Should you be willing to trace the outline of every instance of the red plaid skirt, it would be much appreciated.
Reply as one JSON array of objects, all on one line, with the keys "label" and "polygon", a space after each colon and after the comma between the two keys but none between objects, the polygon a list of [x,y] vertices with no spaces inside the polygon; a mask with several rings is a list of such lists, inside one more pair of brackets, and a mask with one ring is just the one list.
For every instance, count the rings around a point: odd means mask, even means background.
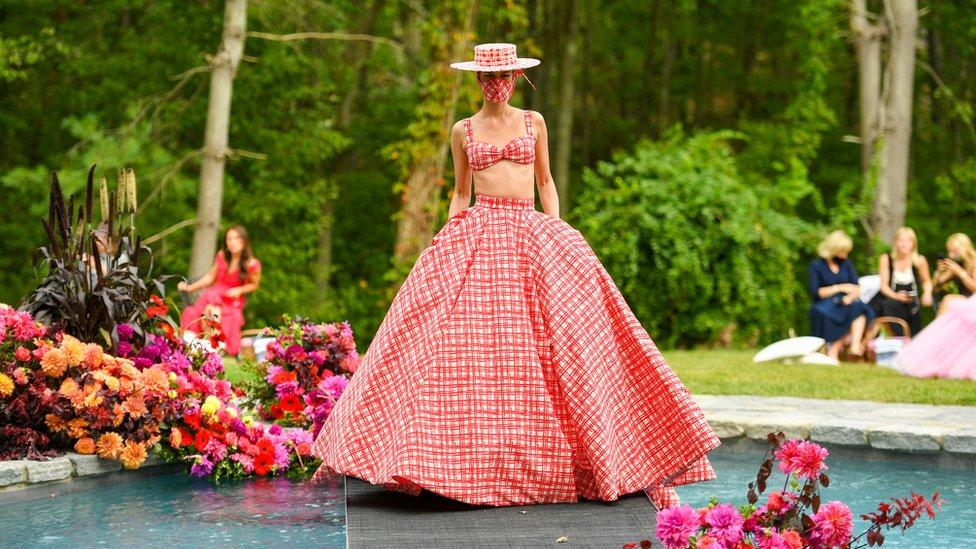
[{"label": "red plaid skirt", "polygon": [[660,508],[678,502],[672,486],[716,478],[705,454],[721,443],[684,385],[673,372],[580,232],[564,221],[534,209],[534,200],[478,194],[474,205],[450,218],[421,254],[396,295],[358,369],[316,439],[312,453],[324,461],[314,476],[317,482],[343,473],[399,491],[417,494],[422,488],[470,504],[503,505],[576,501],[580,498],[608,500],[643,489]]}]

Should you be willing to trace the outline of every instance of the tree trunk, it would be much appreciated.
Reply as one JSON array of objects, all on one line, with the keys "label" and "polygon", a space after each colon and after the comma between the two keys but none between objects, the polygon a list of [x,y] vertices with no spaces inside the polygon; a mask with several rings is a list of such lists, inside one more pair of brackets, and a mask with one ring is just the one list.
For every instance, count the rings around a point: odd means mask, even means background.
[{"label": "tree trunk", "polygon": [[884,111],[884,167],[883,171],[884,189],[879,188],[875,196],[873,223],[878,236],[888,243],[892,240],[895,232],[905,221],[912,121],[913,94],[918,16],[916,0],[891,0],[887,3],[890,16],[890,56],[888,64],[888,86]]},{"label": "tree trunk", "polygon": [[886,30],[882,24],[869,22],[865,0],[853,0],[850,25],[855,37],[858,62],[860,130],[861,146],[861,169],[865,176],[870,173],[872,157],[878,135],[881,86],[881,42]]},{"label": "tree trunk", "polygon": [[461,36],[449,47],[439,48],[430,63],[435,74],[433,79],[445,79],[447,84],[431,100],[443,106],[443,116],[440,122],[441,130],[434,138],[439,140],[432,154],[427,154],[415,159],[404,184],[403,205],[397,220],[397,240],[394,252],[395,262],[400,265],[412,262],[428,244],[433,235],[433,221],[436,215],[432,210],[436,192],[444,183],[444,169],[450,145],[450,136],[456,110],[456,105],[463,74],[447,67],[450,60],[458,59],[470,54],[473,31],[479,0],[470,0]]},{"label": "tree trunk", "polygon": [[224,170],[228,149],[228,137],[233,81],[244,50],[247,13],[247,0],[226,0],[221,44],[217,53],[210,62],[212,69],[198,203],[197,222],[193,240],[189,273],[190,277],[199,277],[206,273],[211,266],[216,250],[216,241],[221,218]]},{"label": "tree trunk", "polygon": [[579,32],[579,0],[572,0],[567,4],[568,14],[568,26],[565,30],[564,49],[560,72],[560,96],[559,115],[557,119],[556,139],[555,178],[557,189],[557,193],[568,208],[570,201],[569,191],[570,161],[573,132],[576,64],[578,49],[577,39]]}]

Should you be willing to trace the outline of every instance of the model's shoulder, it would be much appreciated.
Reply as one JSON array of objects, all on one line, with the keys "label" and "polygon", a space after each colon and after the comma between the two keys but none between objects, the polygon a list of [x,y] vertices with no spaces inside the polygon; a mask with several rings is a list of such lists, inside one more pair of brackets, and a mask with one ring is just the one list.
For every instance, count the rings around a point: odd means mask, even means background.
[{"label": "model's shoulder", "polygon": [[454,123],[451,130],[452,136],[463,136],[465,132],[465,121],[469,119],[460,119]]},{"label": "model's shoulder", "polygon": [[544,123],[544,118],[540,112],[534,110],[526,109],[526,112],[528,112],[533,122]]}]

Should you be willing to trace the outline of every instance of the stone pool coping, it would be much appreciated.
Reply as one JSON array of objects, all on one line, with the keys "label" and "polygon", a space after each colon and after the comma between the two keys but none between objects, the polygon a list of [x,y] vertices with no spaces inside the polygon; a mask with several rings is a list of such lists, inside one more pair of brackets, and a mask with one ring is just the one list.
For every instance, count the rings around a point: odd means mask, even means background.
[{"label": "stone pool coping", "polygon": [[[762,397],[746,395],[694,395],[708,421],[723,442],[722,451],[761,451],[768,432],[783,431],[788,437],[807,439],[826,445],[833,454],[870,459],[892,459],[922,462],[932,465],[976,469],[976,407],[886,403],[863,401],[829,400],[788,397]],[[0,505],[54,496],[130,479],[178,471],[182,464],[167,464],[150,451],[150,456],[138,470],[123,471],[118,461],[101,459],[96,456],[71,453],[46,461],[19,460],[0,462]]]},{"label": "stone pool coping", "polygon": [[183,464],[168,464],[151,451],[145,462],[137,470],[123,470],[120,461],[102,459],[94,455],[80,455],[76,453],[68,453],[45,461],[33,460],[20,460],[0,461],[0,505],[47,498],[142,477],[163,474],[180,470]]},{"label": "stone pool coping", "polygon": [[939,464],[976,468],[976,407],[888,403],[865,401],[830,400],[789,397],[761,397],[745,395],[694,395],[709,423],[723,441],[764,441],[768,432],[782,431],[790,438],[808,439],[828,446],[863,451],[877,455],[887,453],[919,456]]}]

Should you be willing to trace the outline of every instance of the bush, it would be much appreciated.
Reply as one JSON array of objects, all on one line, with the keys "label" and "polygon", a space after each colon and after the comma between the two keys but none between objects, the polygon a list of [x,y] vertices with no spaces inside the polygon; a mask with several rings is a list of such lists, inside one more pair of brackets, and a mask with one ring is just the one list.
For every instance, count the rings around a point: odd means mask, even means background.
[{"label": "bush", "polygon": [[590,242],[650,335],[662,346],[683,347],[706,345],[754,344],[786,337],[789,327],[805,328],[805,313],[808,301],[800,281],[805,280],[804,264],[815,228],[791,213],[762,207],[768,197],[759,196],[758,183],[744,179],[729,143],[743,136],[733,131],[702,132],[688,137],[679,129],[673,129],[660,142],[640,141],[632,153],[616,153],[612,161],[584,171],[582,190],[572,215],[575,224]]}]

